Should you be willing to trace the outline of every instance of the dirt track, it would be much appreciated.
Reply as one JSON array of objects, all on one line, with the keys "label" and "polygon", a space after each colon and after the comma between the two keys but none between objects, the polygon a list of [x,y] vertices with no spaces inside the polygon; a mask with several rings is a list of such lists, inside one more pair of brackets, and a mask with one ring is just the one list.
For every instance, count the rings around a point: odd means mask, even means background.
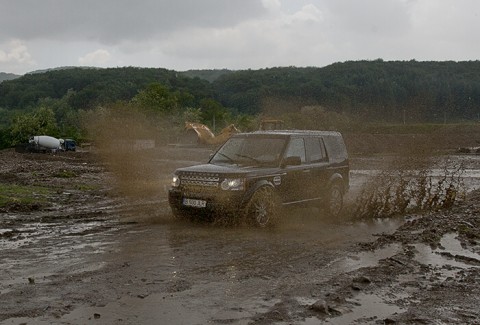
[{"label": "dirt track", "polygon": [[[118,167],[133,162],[125,157],[116,165],[112,162],[100,163],[97,156],[88,152],[66,153],[51,155],[20,154],[9,150],[0,152],[0,183],[39,187],[34,201],[29,203],[12,203],[0,209],[0,323],[5,324],[81,324],[95,322],[106,324],[206,324],[317,324],[322,322],[337,324],[405,323],[444,324],[480,323],[479,297],[480,287],[480,197],[478,190],[470,194],[468,200],[450,210],[435,211],[427,214],[377,220],[326,220],[318,217],[318,211],[306,208],[294,210],[272,230],[197,222],[174,221],[168,207],[164,190],[171,172],[175,167],[205,160],[209,152],[203,149],[159,148],[145,155],[150,164],[121,171]],[[378,164],[379,158],[352,159],[352,197],[364,178],[364,169]],[[480,159],[468,159],[467,169],[480,171]],[[477,179],[470,179],[470,184],[479,184]],[[125,179],[114,175],[129,175]]]}]

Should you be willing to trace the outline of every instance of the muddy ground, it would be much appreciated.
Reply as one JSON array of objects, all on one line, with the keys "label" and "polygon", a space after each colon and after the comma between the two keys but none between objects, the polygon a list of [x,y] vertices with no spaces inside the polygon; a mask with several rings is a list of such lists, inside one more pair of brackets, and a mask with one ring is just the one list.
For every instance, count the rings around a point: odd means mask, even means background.
[{"label": "muddy ground", "polygon": [[[210,150],[199,148],[164,147],[133,155],[135,159],[119,156],[109,162],[93,151],[51,154],[23,154],[8,150],[0,151],[0,185],[19,185],[28,190],[33,201],[13,200],[0,208],[0,324],[320,324],[480,324],[480,194],[479,190],[480,156],[453,156],[465,162],[469,192],[467,198],[450,209],[393,218],[356,220],[347,215],[340,220],[328,220],[315,209],[306,208],[291,210],[272,230],[220,223],[180,221],[173,219],[166,200],[165,187],[174,168],[206,160]],[[351,203],[372,170],[383,164],[385,157],[373,156],[352,158],[352,189],[347,199]]]}]

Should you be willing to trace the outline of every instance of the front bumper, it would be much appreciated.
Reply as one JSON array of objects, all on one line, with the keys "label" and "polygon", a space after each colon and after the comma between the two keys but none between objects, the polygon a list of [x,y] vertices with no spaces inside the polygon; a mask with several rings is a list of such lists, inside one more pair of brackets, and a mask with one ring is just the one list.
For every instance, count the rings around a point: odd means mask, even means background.
[{"label": "front bumper", "polygon": [[[193,193],[183,192],[179,189],[169,189],[169,204],[174,212],[179,212],[183,214],[194,215],[237,215],[243,211],[245,199],[245,191],[218,191],[207,193]],[[206,202],[205,207],[195,207],[184,205],[184,199],[201,200]]]}]

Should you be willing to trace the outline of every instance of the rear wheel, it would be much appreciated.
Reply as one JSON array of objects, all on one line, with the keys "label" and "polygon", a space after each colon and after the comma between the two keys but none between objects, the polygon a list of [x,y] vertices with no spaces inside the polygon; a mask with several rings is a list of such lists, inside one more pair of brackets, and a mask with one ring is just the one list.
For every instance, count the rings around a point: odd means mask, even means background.
[{"label": "rear wheel", "polygon": [[278,204],[274,190],[268,187],[265,186],[261,187],[254,193],[246,207],[246,215],[248,219],[254,222],[254,224],[260,227],[265,227],[268,225],[272,225],[274,221],[278,215]]},{"label": "rear wheel", "polygon": [[343,207],[343,192],[339,184],[333,184],[330,188],[328,195],[327,206],[327,210],[329,215],[332,216],[337,217],[340,213]]}]

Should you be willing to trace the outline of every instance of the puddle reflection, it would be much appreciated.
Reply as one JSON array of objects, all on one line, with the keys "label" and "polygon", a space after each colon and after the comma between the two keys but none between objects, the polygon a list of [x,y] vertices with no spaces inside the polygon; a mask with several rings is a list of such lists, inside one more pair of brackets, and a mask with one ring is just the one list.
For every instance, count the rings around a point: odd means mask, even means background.
[{"label": "puddle reflection", "polygon": [[477,268],[480,266],[466,263],[457,260],[455,257],[464,257],[474,259],[480,262],[480,255],[463,248],[456,237],[457,233],[450,233],[443,236],[440,243],[443,249],[433,249],[429,246],[424,244],[418,243],[414,245],[417,251],[414,258],[417,262],[435,267],[442,268],[448,266],[462,269],[474,267]]}]

